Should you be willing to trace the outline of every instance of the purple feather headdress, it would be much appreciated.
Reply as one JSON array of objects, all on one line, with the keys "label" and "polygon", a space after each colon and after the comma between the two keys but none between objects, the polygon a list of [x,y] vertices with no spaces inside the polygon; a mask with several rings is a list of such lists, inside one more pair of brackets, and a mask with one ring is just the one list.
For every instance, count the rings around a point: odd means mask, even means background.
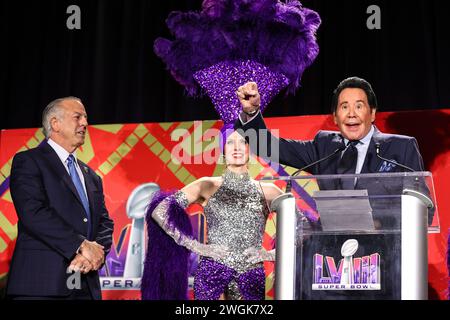
[{"label": "purple feather headdress", "polygon": [[306,68],[312,64],[319,51],[315,34],[321,22],[319,15],[315,12],[302,6],[298,0],[287,0],[283,2],[276,0],[204,0],[201,12],[171,12],[166,23],[176,40],[157,38],[154,44],[154,51],[165,63],[176,80],[185,87],[189,95],[200,94],[200,87],[209,95],[224,123],[233,122],[237,117],[240,107],[235,91],[247,81],[257,81],[261,97],[261,110],[265,107],[275,95],[286,87],[288,93],[293,93],[300,85],[301,76]]}]

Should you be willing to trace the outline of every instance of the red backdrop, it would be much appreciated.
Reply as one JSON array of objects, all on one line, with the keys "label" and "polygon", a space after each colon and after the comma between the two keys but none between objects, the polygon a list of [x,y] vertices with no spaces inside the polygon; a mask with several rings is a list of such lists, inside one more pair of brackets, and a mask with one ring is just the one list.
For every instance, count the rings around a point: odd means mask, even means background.
[{"label": "red backdrop", "polygon": [[[207,164],[200,162],[207,154],[211,154],[211,146],[207,141],[208,129],[221,127],[221,121],[198,121],[198,122],[164,123],[89,126],[89,134],[85,144],[77,155],[103,177],[107,208],[115,221],[114,242],[110,257],[111,266],[109,277],[119,276],[123,269],[124,260],[126,255],[131,221],[126,214],[126,201],[131,192],[138,186],[147,182],[154,182],[164,189],[179,188],[200,177],[221,174],[222,167],[215,164]],[[429,235],[429,269],[430,299],[447,299],[448,276],[446,264],[447,237],[450,224],[450,198],[446,196],[446,191],[450,189],[450,109],[430,111],[402,112],[391,113],[387,112],[378,113],[376,124],[381,131],[416,136],[427,170],[433,173],[442,233]],[[9,191],[9,177],[12,158],[16,152],[37,146],[43,139],[40,129],[22,129],[18,130],[2,130],[0,140],[0,286],[4,286],[17,234],[17,219]],[[337,130],[330,116],[302,116],[298,117],[267,118],[268,128],[278,129],[282,137],[298,139],[312,139],[319,129]],[[120,284],[115,290],[104,290],[104,297],[113,299],[124,298],[138,298],[138,292],[134,290],[125,290]],[[171,151],[178,145],[190,157],[192,164],[176,164],[171,156]],[[179,141],[172,141],[171,134],[182,131],[191,140],[179,145]],[[264,171],[268,171],[262,165],[258,165],[251,170],[253,177],[258,177]],[[273,225],[268,227],[266,242],[270,242],[270,236],[273,232]],[[271,284],[267,284],[268,297],[272,294]],[[194,222],[200,221],[201,214],[194,217]]]}]

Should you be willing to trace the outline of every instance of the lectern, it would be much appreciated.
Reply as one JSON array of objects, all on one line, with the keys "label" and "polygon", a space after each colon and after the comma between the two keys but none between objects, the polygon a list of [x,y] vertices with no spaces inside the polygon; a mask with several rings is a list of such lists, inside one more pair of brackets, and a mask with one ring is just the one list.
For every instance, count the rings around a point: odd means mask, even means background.
[{"label": "lectern", "polygon": [[[438,213],[435,198],[431,172],[412,172],[410,173],[392,173],[287,177],[266,177],[261,180],[272,181],[280,186],[288,180],[292,180],[292,192],[283,194],[272,202],[271,209],[277,212],[277,251],[275,267],[275,299],[286,300],[309,299],[385,299],[424,300],[428,298],[428,250],[427,233],[440,233]],[[352,179],[355,188],[351,190],[340,190],[336,188],[342,179]]]}]

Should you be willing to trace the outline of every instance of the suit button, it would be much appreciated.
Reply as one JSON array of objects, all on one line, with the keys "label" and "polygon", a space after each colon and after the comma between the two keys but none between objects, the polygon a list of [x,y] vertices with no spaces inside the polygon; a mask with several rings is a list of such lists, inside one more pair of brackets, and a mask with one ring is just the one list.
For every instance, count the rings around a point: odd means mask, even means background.
[{"label": "suit button", "polygon": [[83,221],[84,222],[86,223],[88,220],[87,218],[84,218]]}]

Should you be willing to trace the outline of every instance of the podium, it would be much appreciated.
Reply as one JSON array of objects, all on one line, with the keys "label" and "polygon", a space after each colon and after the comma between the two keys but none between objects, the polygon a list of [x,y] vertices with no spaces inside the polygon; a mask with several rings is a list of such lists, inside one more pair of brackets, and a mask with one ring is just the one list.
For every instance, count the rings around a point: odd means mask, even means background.
[{"label": "podium", "polygon": [[[426,300],[428,296],[428,233],[440,233],[439,218],[435,198],[432,175],[430,172],[407,172],[403,173],[387,173],[340,175],[307,175],[292,177],[265,177],[260,180],[267,182],[273,182],[283,189],[289,180],[292,185],[292,192],[285,193],[272,201],[271,209],[277,213],[275,280],[275,299],[280,300],[330,299],[337,300],[361,299],[394,300]],[[339,190],[342,179],[351,179],[355,188],[351,190]]]}]

